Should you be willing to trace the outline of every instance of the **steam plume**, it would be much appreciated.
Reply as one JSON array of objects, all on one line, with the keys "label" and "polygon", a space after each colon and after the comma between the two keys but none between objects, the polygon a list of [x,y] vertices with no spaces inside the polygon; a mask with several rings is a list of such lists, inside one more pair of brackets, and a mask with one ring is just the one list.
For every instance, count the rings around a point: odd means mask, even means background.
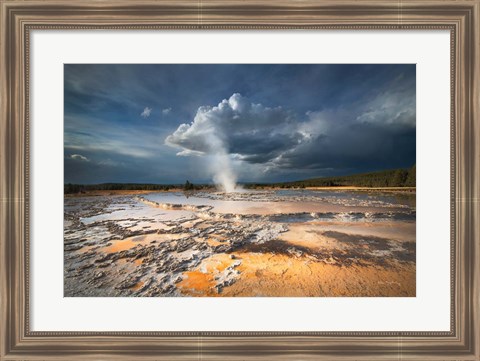
[{"label": "steam plume", "polygon": [[208,161],[207,168],[211,173],[213,181],[226,192],[231,192],[235,190],[237,178],[232,166],[231,161],[225,140],[226,138],[224,130],[221,123],[226,116],[231,117],[235,116],[235,110],[231,103],[237,97],[242,97],[238,94],[234,94],[228,101],[224,99],[217,107],[200,107],[193,121],[190,125],[186,124],[181,124],[177,130],[166,138],[165,143],[171,146],[184,148],[176,155],[185,156],[193,155],[202,156]]}]

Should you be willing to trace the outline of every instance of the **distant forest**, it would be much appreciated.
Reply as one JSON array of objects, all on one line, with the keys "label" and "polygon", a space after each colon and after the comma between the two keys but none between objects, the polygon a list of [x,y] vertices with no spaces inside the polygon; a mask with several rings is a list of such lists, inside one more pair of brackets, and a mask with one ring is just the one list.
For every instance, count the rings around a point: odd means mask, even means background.
[{"label": "distant forest", "polygon": [[136,190],[167,191],[176,189],[193,190],[198,190],[214,188],[214,185],[210,185],[204,184],[205,185],[192,184],[187,180],[185,184],[154,184],[132,183],[112,183],[92,184],[86,185],[69,183],[64,185],[64,193],[67,194],[84,193],[90,191],[100,191],[123,190]]},{"label": "distant forest", "polygon": [[369,187],[416,187],[416,165],[408,169],[397,169],[343,176],[316,178],[298,181],[266,184],[260,183],[248,184],[246,188],[259,188],[267,186],[286,188],[324,187],[346,186]]},{"label": "distant forest", "polygon": [[[329,187],[344,186],[371,187],[416,187],[416,165],[408,169],[398,169],[367,173],[344,176],[317,178],[290,182],[268,183],[248,183],[242,184],[244,188],[250,189],[274,187],[283,188]],[[215,185],[209,184],[194,184],[187,180],[184,184],[153,184],[131,183],[107,183],[87,185],[75,184],[68,183],[64,185],[64,194],[84,193],[89,191],[132,190],[137,190],[166,191],[176,189],[182,189],[187,191],[213,189]]]}]

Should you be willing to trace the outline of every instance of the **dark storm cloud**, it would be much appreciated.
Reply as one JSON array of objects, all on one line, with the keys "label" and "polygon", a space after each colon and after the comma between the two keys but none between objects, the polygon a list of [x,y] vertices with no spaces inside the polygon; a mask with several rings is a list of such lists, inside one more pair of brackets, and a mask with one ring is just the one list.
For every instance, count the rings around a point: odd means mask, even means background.
[{"label": "dark storm cloud", "polygon": [[296,130],[298,124],[293,113],[280,107],[272,108],[250,102],[250,100],[236,93],[214,106],[203,106],[199,108],[192,123],[180,125],[177,130],[166,138],[166,144],[184,149],[179,154],[184,155],[201,153],[205,154],[214,153],[218,145],[211,140],[216,137],[225,150],[230,154],[249,155],[272,153],[284,150],[290,146],[299,142],[302,137]]},{"label": "dark storm cloud", "polygon": [[233,94],[229,99],[225,99],[216,106],[201,106],[191,124],[183,124],[173,133],[166,138],[166,144],[183,149],[178,155],[191,155],[214,154],[217,150],[211,147],[213,136],[218,137],[224,149],[236,159],[249,163],[264,164],[267,170],[274,168],[287,170],[335,168],[339,171],[361,170],[365,168],[380,168],[396,166],[411,166],[415,157],[415,94],[405,93],[403,85],[395,88],[398,79],[394,79],[388,92],[382,91],[368,102],[360,105],[347,105],[338,111],[309,112],[302,116],[281,107],[268,107],[251,101],[239,94]]},{"label": "dark storm cloud", "polygon": [[[210,180],[205,162],[214,162],[231,167],[240,180],[277,181],[412,166],[416,161],[415,65],[202,65],[138,65],[80,64],[65,66],[65,181],[87,183],[110,182],[154,182],[165,183]],[[222,161],[208,156],[222,153]]]}]

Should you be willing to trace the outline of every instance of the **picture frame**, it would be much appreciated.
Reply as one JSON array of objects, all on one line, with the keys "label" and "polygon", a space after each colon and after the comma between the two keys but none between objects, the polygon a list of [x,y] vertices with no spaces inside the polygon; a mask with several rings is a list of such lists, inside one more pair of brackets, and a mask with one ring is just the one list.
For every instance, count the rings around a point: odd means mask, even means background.
[{"label": "picture frame", "polygon": [[[299,2],[255,0],[239,1],[203,0],[199,2],[147,0],[134,1],[50,0],[40,1],[0,0],[1,11],[0,92],[0,133],[2,148],[0,155],[0,192],[1,196],[0,243],[0,360],[102,359],[123,360],[251,359],[380,360],[400,359],[419,360],[480,360],[480,354],[480,272],[479,217],[480,213],[479,152],[479,70],[480,2],[476,0],[444,1],[437,0],[389,1],[361,1],[303,0]],[[147,29],[157,30],[174,29],[205,31],[213,29],[238,30],[254,29],[381,30],[449,30],[451,38],[451,185],[451,330],[446,332],[201,332],[194,331],[173,332],[55,332],[30,330],[29,290],[30,286],[29,252],[30,228],[30,203],[29,84],[30,31],[36,29],[108,29],[112,30]]]}]

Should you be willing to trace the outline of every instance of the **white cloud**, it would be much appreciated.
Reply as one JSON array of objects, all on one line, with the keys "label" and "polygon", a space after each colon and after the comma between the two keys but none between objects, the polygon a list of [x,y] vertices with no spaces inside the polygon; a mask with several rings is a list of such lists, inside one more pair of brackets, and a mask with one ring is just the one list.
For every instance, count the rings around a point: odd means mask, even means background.
[{"label": "white cloud", "polygon": [[356,120],[360,122],[388,125],[403,125],[415,128],[416,124],[416,107],[411,105],[416,103],[415,102],[414,94],[403,95],[395,94],[381,94],[367,104],[368,106],[363,113],[358,116]]},{"label": "white cloud", "polygon": [[144,118],[148,118],[151,115],[152,109],[153,108],[145,107],[143,111],[140,115]]},{"label": "white cloud", "polygon": [[78,154],[73,154],[69,157],[72,159],[82,161],[88,162],[89,160],[88,158],[82,155]]},{"label": "white cloud", "polygon": [[[108,119],[93,117],[86,117],[66,116],[65,129],[64,147],[69,150],[69,154],[78,154],[91,156],[94,152],[96,159],[105,157],[106,154],[111,155],[115,154],[132,158],[143,158],[145,159],[154,157],[158,154],[159,144],[158,138],[160,130],[156,124],[138,126],[135,122],[131,122],[122,126],[112,126],[112,120]],[[77,129],[82,129],[81,133]]]},{"label": "white cloud", "polygon": [[166,108],[162,110],[162,114],[165,115],[167,115],[171,113],[172,109],[173,108]]},{"label": "white cloud", "polygon": [[207,154],[215,154],[219,144],[229,153],[237,153],[246,156],[259,153],[271,153],[298,143],[302,135],[297,131],[298,121],[292,112],[281,107],[267,107],[260,104],[253,103],[247,98],[235,92],[229,99],[225,99],[216,106],[203,106],[199,107],[192,123],[180,125],[175,132],[168,136],[165,141],[167,145],[183,149],[181,155],[191,154],[185,150],[189,151],[196,155],[200,153]]},{"label": "white cloud", "polygon": [[79,145],[69,145],[68,149],[76,151],[85,151],[85,150],[90,152],[95,151],[114,153],[121,155],[138,158],[150,158],[155,155],[154,147],[148,147],[143,148],[136,144],[127,143],[123,141],[119,140],[118,141],[105,139],[103,143],[99,144]]}]

